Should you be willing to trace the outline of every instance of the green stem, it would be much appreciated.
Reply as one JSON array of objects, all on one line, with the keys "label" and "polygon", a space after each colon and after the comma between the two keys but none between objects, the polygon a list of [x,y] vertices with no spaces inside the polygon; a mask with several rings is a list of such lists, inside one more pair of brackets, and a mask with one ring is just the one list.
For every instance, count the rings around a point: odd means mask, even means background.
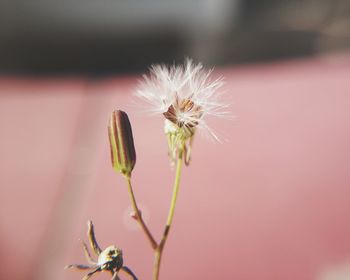
[{"label": "green stem", "polygon": [[174,184],[172,197],[170,207],[166,224],[161,241],[155,250],[155,258],[153,274],[153,280],[158,280],[159,278],[160,267],[162,256],[163,251],[173,220],[175,209],[180,183],[181,174],[183,159],[183,148],[182,146],[179,150],[178,154],[176,172]]},{"label": "green stem", "polygon": [[137,222],[138,222],[146,236],[150,243],[152,248],[155,250],[158,248],[158,245],[151,233],[150,231],[143,220],[140,210],[138,208],[133,190],[130,176],[126,176],[127,183],[128,187],[128,191],[132,207],[136,217]]}]

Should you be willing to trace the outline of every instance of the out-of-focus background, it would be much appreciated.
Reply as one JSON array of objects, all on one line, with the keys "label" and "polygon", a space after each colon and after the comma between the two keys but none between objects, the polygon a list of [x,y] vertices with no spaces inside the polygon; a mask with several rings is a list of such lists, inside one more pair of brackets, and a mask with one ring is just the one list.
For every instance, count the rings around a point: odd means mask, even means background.
[{"label": "out-of-focus background", "polygon": [[350,45],[350,5],[348,0],[220,0],[171,1],[151,0],[140,1],[106,0],[64,0],[60,1],[42,0],[2,0],[0,10],[0,62],[1,72],[39,74],[86,73],[96,74],[133,72],[146,69],[150,63],[182,61],[185,55],[210,64],[229,65],[240,63],[253,63],[288,58],[313,55],[329,51],[346,50]]},{"label": "out-of-focus background", "polygon": [[[110,112],[115,109],[126,109],[132,122],[138,158],[133,175],[136,194],[147,222],[157,238],[161,236],[169,205],[173,175],[167,156],[167,147],[162,128],[162,118],[139,114],[132,95],[140,77],[152,63],[181,63],[186,56],[214,68],[213,77],[224,76],[226,83],[222,90],[231,101],[234,120],[214,119],[210,124],[225,140],[223,144],[212,143],[201,136],[195,139],[192,164],[184,172],[174,223],[165,252],[160,279],[319,280],[350,280],[350,19],[350,2],[346,0],[201,0],[191,1],[129,0],[61,0],[0,0],[0,257],[2,264],[0,279],[32,280],[81,279],[84,273],[61,269],[68,263],[85,263],[80,239],[86,239],[86,220],[93,219],[101,248],[113,244],[123,247],[125,263],[133,269],[140,279],[151,279],[153,257],[149,246],[135,223],[129,216],[131,210],[124,180],[111,169],[106,127]],[[94,279],[110,279],[110,274],[99,274]]]}]

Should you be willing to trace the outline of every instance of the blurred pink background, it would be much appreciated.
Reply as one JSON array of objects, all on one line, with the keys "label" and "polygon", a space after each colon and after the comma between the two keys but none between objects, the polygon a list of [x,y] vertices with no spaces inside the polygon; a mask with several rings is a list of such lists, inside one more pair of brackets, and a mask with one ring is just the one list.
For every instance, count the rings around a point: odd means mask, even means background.
[{"label": "blurred pink background", "polygon": [[[225,90],[232,101],[232,111],[236,118],[232,121],[221,119],[212,120],[211,126],[229,140],[222,144],[212,143],[201,137],[195,139],[192,164],[184,172],[173,227],[166,247],[161,270],[161,279],[312,280],[333,280],[350,279],[350,72],[350,53],[308,59],[238,67],[217,68],[214,74],[224,76],[226,80]],[[166,141],[162,127],[162,118],[146,116],[138,113],[131,98],[139,76],[124,76],[93,80],[78,77],[65,79],[23,79],[3,76],[0,80],[0,123],[1,130],[0,153],[0,255],[2,262],[0,279],[33,279],[38,280],[81,279],[85,272],[67,271],[62,268],[69,263],[86,263],[79,238],[86,240],[86,221],[92,218],[101,248],[114,244],[123,249],[125,264],[132,268],[140,279],[151,279],[153,256],[149,245],[133,220],[128,217],[130,210],[126,186],[122,176],[115,174],[111,166],[106,127],[110,112],[115,108],[127,111],[133,126],[138,161],[133,174],[135,192],[149,226],[159,240],[166,219],[174,174],[169,166]],[[110,279],[110,275],[101,273],[93,279]]]}]

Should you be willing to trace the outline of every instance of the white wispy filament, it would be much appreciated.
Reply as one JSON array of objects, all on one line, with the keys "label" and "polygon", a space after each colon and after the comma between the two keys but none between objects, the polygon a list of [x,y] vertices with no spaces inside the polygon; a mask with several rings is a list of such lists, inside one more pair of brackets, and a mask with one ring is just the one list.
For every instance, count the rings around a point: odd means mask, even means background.
[{"label": "white wispy filament", "polygon": [[162,113],[168,121],[178,127],[191,130],[199,128],[207,131],[217,140],[219,139],[214,132],[208,126],[205,120],[207,116],[222,116],[229,115],[227,108],[229,104],[220,101],[222,95],[217,91],[223,84],[222,77],[214,80],[209,78],[213,70],[205,70],[200,63],[196,64],[190,59],[186,59],[184,66],[177,66],[153,65],[150,70],[150,75],[143,75],[143,79],[140,83],[136,95],[147,102],[151,106],[150,110],[155,113]]}]

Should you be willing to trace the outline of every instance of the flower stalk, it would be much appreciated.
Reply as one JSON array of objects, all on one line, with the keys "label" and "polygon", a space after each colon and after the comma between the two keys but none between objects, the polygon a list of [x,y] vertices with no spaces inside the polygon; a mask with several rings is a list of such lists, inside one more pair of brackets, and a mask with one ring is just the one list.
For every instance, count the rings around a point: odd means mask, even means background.
[{"label": "flower stalk", "polygon": [[161,241],[155,251],[155,257],[153,273],[153,280],[158,280],[159,278],[160,268],[163,250],[167,240],[172,224],[175,211],[176,204],[179,190],[183,159],[183,150],[184,144],[181,145],[183,146],[179,149],[178,154],[176,172],[174,184],[172,197],[166,224]]},{"label": "flower stalk", "polygon": [[[189,130],[176,126],[168,122],[170,129],[166,131],[169,142],[169,153],[172,159],[177,161],[176,173],[171,201],[168,215],[164,231],[160,243],[157,242],[148,228],[142,217],[141,211],[139,210],[131,182],[131,171],[133,170],[136,160],[136,156],[132,134],[132,129],[127,114],[121,111],[114,111],[111,116],[108,129],[111,149],[112,164],[115,170],[123,174],[126,180],[130,202],[134,212],[133,216],[140,226],[155,253],[154,267],[153,272],[153,280],[159,280],[160,267],[163,252],[172,224],[179,190],[181,174],[183,162],[187,165],[189,161],[190,148],[192,143],[193,133],[189,134]],[[185,144],[189,141],[189,145]]]},{"label": "flower stalk", "polygon": [[132,208],[133,208],[134,213],[136,221],[138,222],[145,235],[149,241],[152,248],[155,250],[157,249],[158,245],[150,231],[144,221],[142,217],[141,211],[139,210],[133,190],[130,176],[126,176],[126,178],[128,189],[129,196]]},{"label": "flower stalk", "polygon": [[152,248],[156,249],[158,245],[144,221],[141,212],[138,207],[131,183],[131,174],[136,162],[136,155],[131,125],[128,117],[126,113],[120,110],[112,112],[109,122],[108,131],[110,145],[112,165],[116,172],[122,173],[126,179],[130,201],[134,212],[134,216],[150,243]]}]

